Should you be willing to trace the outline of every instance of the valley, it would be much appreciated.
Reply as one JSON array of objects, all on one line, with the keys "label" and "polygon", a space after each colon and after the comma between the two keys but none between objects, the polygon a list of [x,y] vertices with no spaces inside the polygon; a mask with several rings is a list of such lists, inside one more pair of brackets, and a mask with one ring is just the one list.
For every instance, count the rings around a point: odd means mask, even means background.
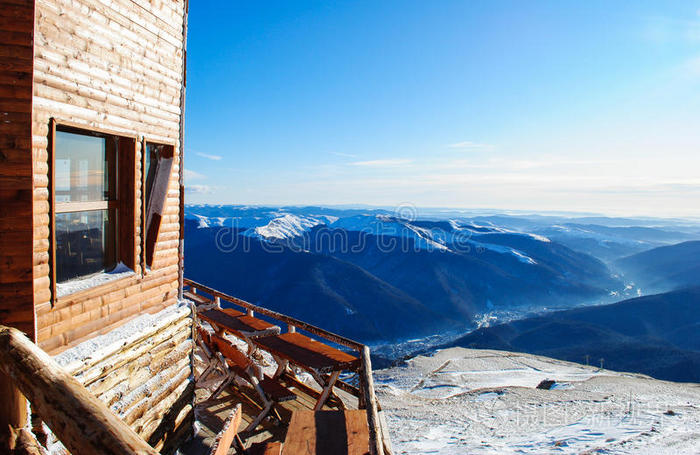
[{"label": "valley", "polygon": [[[621,301],[690,285],[697,278],[698,254],[700,224],[692,220],[516,215],[487,215],[435,209],[422,212],[354,208],[211,206],[202,205],[186,207],[186,274],[190,279],[206,281],[231,294],[370,344],[377,367],[388,367],[404,359],[442,347],[459,346],[529,352],[579,362],[603,363],[613,369],[641,372],[665,379],[696,380],[700,360],[695,332],[697,292]],[[659,317],[675,315],[680,322],[675,329],[649,329],[664,318]],[[612,324],[629,324],[637,320],[636,330],[624,330]],[[655,359],[642,366],[640,357]]]}]

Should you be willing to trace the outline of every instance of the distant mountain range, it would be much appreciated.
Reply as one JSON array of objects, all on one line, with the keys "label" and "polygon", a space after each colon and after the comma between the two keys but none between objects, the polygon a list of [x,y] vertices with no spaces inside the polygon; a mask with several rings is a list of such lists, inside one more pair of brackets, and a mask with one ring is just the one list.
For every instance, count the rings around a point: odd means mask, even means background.
[{"label": "distant mountain range", "polygon": [[640,283],[644,283],[644,287],[650,291],[661,291],[683,287],[700,285],[700,241],[687,241],[679,244],[657,248],[617,260],[613,265],[623,272],[626,279]]},{"label": "distant mountain range", "polygon": [[465,331],[479,325],[484,318],[513,318],[525,313],[552,308],[567,308],[592,302],[613,301],[611,295],[624,291],[624,285],[601,260],[570,248],[545,236],[513,226],[500,226],[482,217],[477,221],[467,216],[421,217],[383,210],[333,209],[314,207],[290,208],[188,206],[186,210],[186,275],[238,296],[368,342],[388,341],[433,334],[444,330]]},{"label": "distant mountain range", "polygon": [[[700,381],[700,302],[698,298],[700,282],[700,225],[694,220],[627,219],[596,217],[574,218],[557,216],[469,214],[463,211],[438,209],[417,215],[413,210],[303,207],[186,206],[185,275],[233,295],[364,342],[385,346],[376,357],[378,365],[388,365],[396,358],[471,332],[450,345],[521,351],[579,362],[599,363],[602,357],[605,367],[645,373],[664,379]],[[616,302],[654,291],[663,294]]]},{"label": "distant mountain range", "polygon": [[639,372],[660,379],[688,382],[700,382],[700,286],[666,293],[630,299],[618,303],[554,312],[511,322],[478,329],[450,343],[444,347],[456,346],[484,349],[495,349],[530,353],[574,362],[598,365],[602,361],[605,368],[621,371]]}]

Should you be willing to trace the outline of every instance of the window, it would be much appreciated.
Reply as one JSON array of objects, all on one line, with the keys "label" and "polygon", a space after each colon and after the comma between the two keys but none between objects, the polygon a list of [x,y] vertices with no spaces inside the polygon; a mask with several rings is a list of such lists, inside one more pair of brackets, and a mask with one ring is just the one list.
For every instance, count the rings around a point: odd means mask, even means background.
[{"label": "window", "polygon": [[135,180],[134,175],[135,139],[96,132],[56,124],[52,120],[51,131],[52,224],[51,241],[54,294],[56,284],[114,269],[121,261],[129,267],[134,268],[135,251],[134,244],[135,235],[134,222]]},{"label": "window", "polygon": [[174,147],[170,145],[158,144],[145,141],[143,159],[143,185],[144,189],[143,212],[143,220],[142,233],[144,231],[142,249],[144,253],[144,267],[151,267],[163,212],[165,206],[170,179],[174,152]]},{"label": "window", "polygon": [[64,131],[56,131],[55,142],[55,194],[56,278],[59,283],[72,279],[111,269],[117,265],[117,239],[115,234],[117,222],[117,193],[116,188],[117,160],[117,139],[113,137],[83,135]]}]

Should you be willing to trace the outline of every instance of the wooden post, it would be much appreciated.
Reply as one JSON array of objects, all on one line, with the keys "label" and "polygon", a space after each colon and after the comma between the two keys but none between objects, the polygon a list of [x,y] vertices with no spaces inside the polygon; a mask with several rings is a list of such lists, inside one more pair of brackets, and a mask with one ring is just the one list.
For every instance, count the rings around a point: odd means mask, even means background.
[{"label": "wooden post", "polygon": [[47,455],[47,453],[34,436],[27,429],[23,428],[18,431],[13,442],[13,454],[20,455]]},{"label": "wooden post", "polygon": [[179,137],[178,183],[179,189],[179,232],[178,255],[178,299],[183,300],[184,284],[184,255],[185,191],[184,162],[185,152],[185,112],[187,69],[187,34],[188,20],[189,0],[184,1],[182,32],[183,55],[182,56],[182,78],[180,92],[180,102]]},{"label": "wooden post", "polygon": [[27,421],[27,404],[24,397],[12,382],[8,376],[0,372],[0,421],[2,436],[0,444],[8,443],[11,436],[7,431],[8,427],[17,428],[23,427]]},{"label": "wooden post", "polygon": [[364,398],[367,408],[367,412],[370,442],[370,451],[371,455],[384,455],[380,423],[378,414],[377,403],[373,381],[369,346],[364,346],[362,350],[362,382],[364,386],[363,390]]},{"label": "wooden post", "polygon": [[51,357],[35,345],[18,330],[0,325],[0,370],[8,375],[67,449],[74,455],[108,454],[113,455],[158,455],[157,451],[152,448],[129,427],[86,389],[74,378],[63,370]]}]

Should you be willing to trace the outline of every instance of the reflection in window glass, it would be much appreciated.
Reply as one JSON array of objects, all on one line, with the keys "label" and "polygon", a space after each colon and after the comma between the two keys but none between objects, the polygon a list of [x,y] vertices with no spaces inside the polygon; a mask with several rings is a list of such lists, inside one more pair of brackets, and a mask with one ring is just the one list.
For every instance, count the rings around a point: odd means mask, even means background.
[{"label": "reflection in window glass", "polygon": [[148,143],[146,151],[147,155],[145,172],[146,178],[146,185],[145,192],[147,207],[151,200],[151,194],[158,166],[158,163],[163,154],[165,146],[156,144]]},{"label": "reflection in window glass", "polygon": [[111,269],[116,265],[115,237],[114,228],[114,215],[111,210],[98,210],[92,211],[65,213],[56,214],[56,239],[57,283]]},{"label": "reflection in window glass", "polygon": [[110,172],[111,165],[115,159],[115,147],[114,140],[108,138],[76,134],[63,131],[56,131],[55,158],[55,192],[56,202],[72,202],[105,201],[114,198],[114,186],[110,181],[115,177],[114,172]]},{"label": "reflection in window glass", "polygon": [[144,166],[145,183],[144,196],[145,194],[144,238],[145,266],[151,267],[161,218],[165,202],[173,161],[173,147],[166,145],[149,143],[146,145]]}]

